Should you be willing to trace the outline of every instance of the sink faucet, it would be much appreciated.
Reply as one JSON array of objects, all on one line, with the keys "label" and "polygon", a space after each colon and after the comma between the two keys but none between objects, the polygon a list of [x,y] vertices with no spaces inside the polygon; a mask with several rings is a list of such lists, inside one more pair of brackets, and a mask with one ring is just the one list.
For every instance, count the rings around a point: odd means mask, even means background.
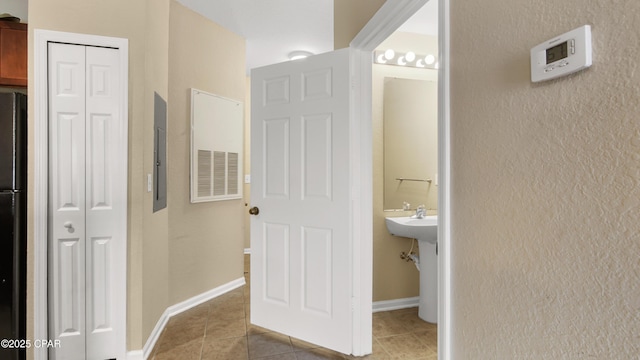
[{"label": "sink faucet", "polygon": [[421,219],[425,217],[426,215],[426,209],[425,205],[419,205],[416,210],[415,218]]}]

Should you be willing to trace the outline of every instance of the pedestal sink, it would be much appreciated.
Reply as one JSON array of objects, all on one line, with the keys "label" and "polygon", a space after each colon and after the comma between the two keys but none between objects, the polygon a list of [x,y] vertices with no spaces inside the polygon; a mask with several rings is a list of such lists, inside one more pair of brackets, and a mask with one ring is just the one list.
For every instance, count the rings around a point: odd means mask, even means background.
[{"label": "pedestal sink", "polygon": [[390,234],[397,236],[417,239],[419,244],[420,295],[419,298],[419,317],[424,320],[431,323],[437,323],[437,304],[438,300],[437,289],[437,216],[426,216],[422,218],[408,217],[386,217],[385,220],[387,228]]}]

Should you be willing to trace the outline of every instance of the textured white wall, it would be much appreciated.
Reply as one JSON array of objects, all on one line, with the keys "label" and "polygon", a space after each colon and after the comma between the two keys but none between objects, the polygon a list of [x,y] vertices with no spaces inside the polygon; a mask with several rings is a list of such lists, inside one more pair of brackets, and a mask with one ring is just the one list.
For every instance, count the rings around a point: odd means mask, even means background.
[{"label": "textured white wall", "polygon": [[[474,2],[451,0],[451,99],[452,143],[453,351],[456,359],[631,359],[640,357],[640,70],[637,65],[640,58],[640,3],[636,0],[601,1],[593,0],[540,1],[520,0],[479,0]],[[570,77],[535,85],[530,82],[529,49],[544,40],[585,24],[592,25],[594,66]]]}]

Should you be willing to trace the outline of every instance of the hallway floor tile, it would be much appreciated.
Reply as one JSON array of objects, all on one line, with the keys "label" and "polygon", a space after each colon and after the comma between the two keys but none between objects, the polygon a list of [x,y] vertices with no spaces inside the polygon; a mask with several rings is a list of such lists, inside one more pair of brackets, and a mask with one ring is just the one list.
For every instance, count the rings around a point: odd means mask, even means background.
[{"label": "hallway floor tile", "polygon": [[348,356],[315,345],[250,324],[248,256],[245,256],[245,273],[246,285],[195,307],[171,318],[163,331],[150,356],[149,360],[281,360],[348,359],[384,360],[389,359],[424,360],[437,360],[437,326],[423,321],[417,317],[417,308],[413,308],[373,313],[373,354],[363,357]]}]

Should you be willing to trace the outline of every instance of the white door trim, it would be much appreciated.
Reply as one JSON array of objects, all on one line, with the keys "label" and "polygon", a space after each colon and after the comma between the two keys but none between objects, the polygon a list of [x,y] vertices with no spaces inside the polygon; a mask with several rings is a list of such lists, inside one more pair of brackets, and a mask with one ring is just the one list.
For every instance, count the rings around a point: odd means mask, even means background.
[{"label": "white door trim", "polygon": [[439,308],[438,329],[438,356],[440,360],[453,359],[452,334],[452,293],[453,287],[451,278],[453,253],[451,244],[452,240],[451,232],[452,226],[451,179],[451,143],[450,118],[450,0],[438,0],[438,30],[439,58],[438,93],[438,169],[439,173],[438,204],[439,223],[438,228],[438,291],[439,295],[438,304]]},{"label": "white door trim", "polygon": [[[32,100],[34,104],[34,246],[34,339],[48,339],[48,283],[47,279],[48,271],[48,231],[47,227],[48,219],[48,118],[47,43],[52,42],[59,42],[82,45],[109,47],[119,49],[121,95],[120,104],[120,116],[125,124],[122,135],[124,139],[128,139],[128,81],[128,39],[34,29],[34,95]],[[118,312],[119,317],[117,321],[124,324],[119,343],[122,349],[118,349],[121,359],[126,357],[126,300],[123,311]],[[34,359],[39,360],[46,360],[48,356],[47,348],[34,348]],[[124,148],[122,163],[127,174],[128,150]],[[123,280],[120,287],[126,299],[127,283]],[[126,266],[124,272],[126,278]],[[126,188],[121,190],[127,192]]]},{"label": "white door trim", "polygon": [[[396,0],[385,2],[379,10],[351,42],[350,46],[354,51],[354,68],[355,108],[360,112],[352,114],[353,124],[358,129],[352,143],[360,146],[353,146],[350,156],[360,168],[352,170],[360,175],[353,178],[360,180],[354,187],[355,196],[352,201],[361,208],[355,214],[372,214],[371,194],[372,190],[372,142],[371,124],[372,94],[371,74],[372,52],[379,45],[429,0]],[[439,205],[438,214],[439,219],[438,236],[439,240],[438,273],[439,312],[438,316],[438,359],[452,359],[451,336],[451,221],[450,176],[451,154],[450,148],[449,61],[450,30],[449,25],[449,0],[430,0],[439,2],[439,64],[438,97],[438,171],[439,175],[438,201]],[[354,294],[354,354],[364,354],[356,351],[370,348],[371,337],[362,333],[371,328],[372,266],[372,226],[370,216],[353,219],[354,235],[353,261],[354,265],[354,288],[360,292]]]},{"label": "white door trim", "polygon": [[352,89],[350,93],[350,143],[349,156],[351,165],[350,170],[351,222],[352,244],[351,254],[352,260],[352,309],[352,334],[353,356],[363,356],[372,353],[372,265],[373,261],[372,186],[373,169],[372,160],[372,127],[371,114],[372,110],[371,89],[372,64],[370,51],[365,51],[352,47],[350,59],[351,63]]},{"label": "white door trim", "polygon": [[426,4],[430,0],[397,0],[385,2],[369,21],[350,43],[350,47],[365,51],[373,51],[394,32],[407,20]]}]

